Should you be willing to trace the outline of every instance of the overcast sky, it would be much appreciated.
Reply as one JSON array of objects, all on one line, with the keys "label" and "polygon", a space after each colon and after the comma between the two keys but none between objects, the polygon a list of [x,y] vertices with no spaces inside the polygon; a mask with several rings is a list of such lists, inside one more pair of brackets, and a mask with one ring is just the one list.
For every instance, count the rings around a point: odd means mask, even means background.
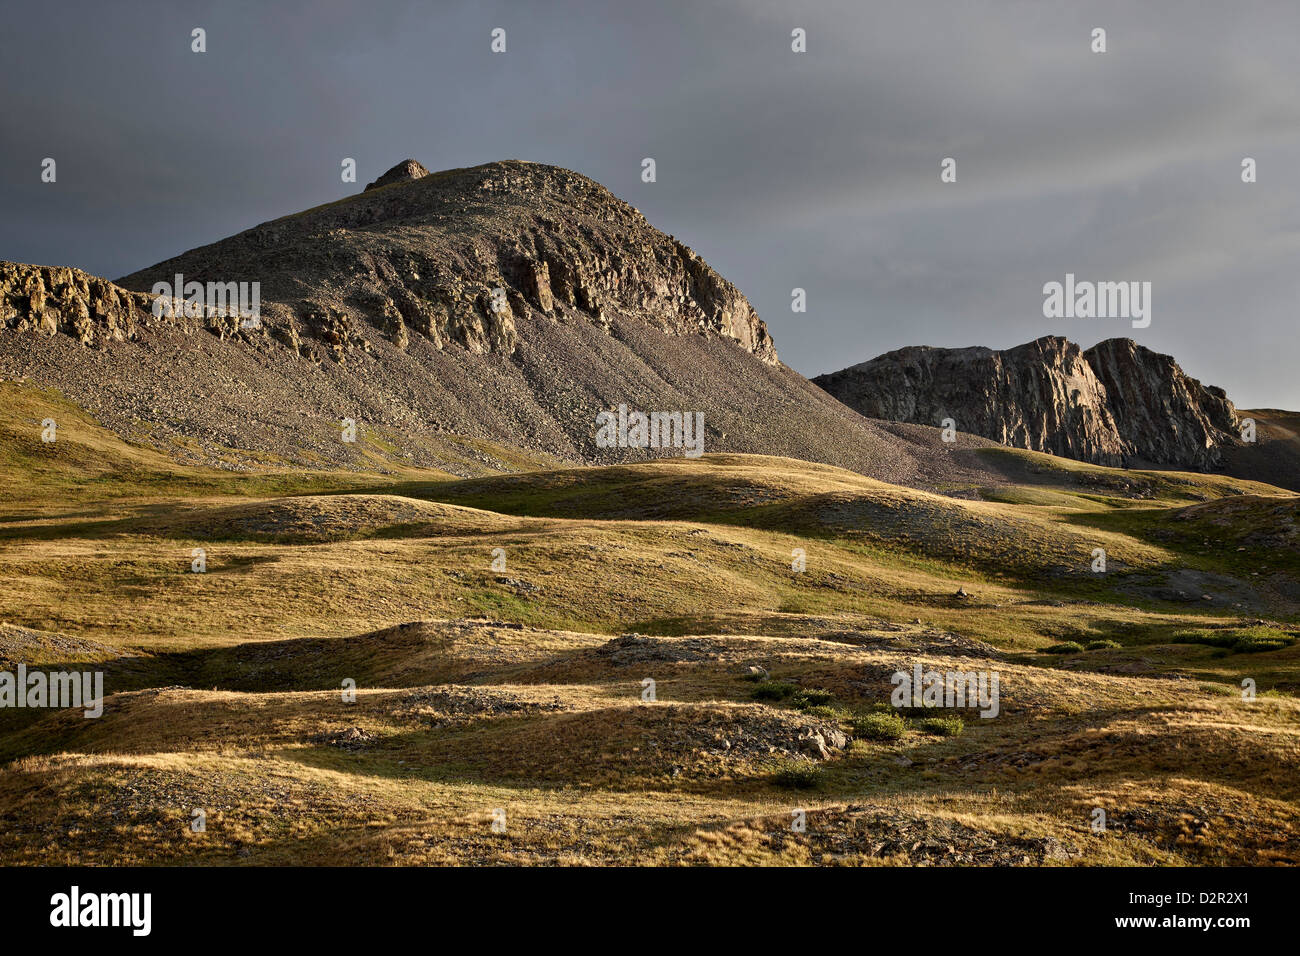
[{"label": "overcast sky", "polygon": [[[1225,388],[1240,407],[1300,407],[1300,337],[1295,320],[1300,267],[1300,3],[1158,0],[1116,3],[910,0],[834,2],[438,2],[64,2],[5,0],[5,54],[0,59],[0,259],[73,265],[110,279],[272,218],[346,195],[409,155],[434,170],[509,158],[555,163],[594,177],[698,252],[746,293],[770,328],[785,362],[810,377],[910,344],[1007,347],[1047,334],[1063,334],[1085,346],[1120,334],[1177,357],[1189,373]],[[1044,319],[1042,286],[1070,272],[1082,279],[1151,281],[1152,323],[1139,331],[1122,319]],[[341,158],[358,160],[358,185],[340,182]],[[940,161],[957,158],[957,183],[940,183]],[[791,288],[807,289],[808,312],[791,313]],[[40,183],[42,158],[57,159],[57,183]],[[1258,160],[1258,183],[1241,183],[1241,160]],[[1091,52],[1092,28],[1106,28],[1108,52]],[[807,53],[791,52],[791,29],[807,30]],[[641,182],[641,159],[656,159],[658,182]],[[506,29],[507,52],[490,52],[492,28]],[[193,28],[206,29],[207,53],[191,52]]]}]

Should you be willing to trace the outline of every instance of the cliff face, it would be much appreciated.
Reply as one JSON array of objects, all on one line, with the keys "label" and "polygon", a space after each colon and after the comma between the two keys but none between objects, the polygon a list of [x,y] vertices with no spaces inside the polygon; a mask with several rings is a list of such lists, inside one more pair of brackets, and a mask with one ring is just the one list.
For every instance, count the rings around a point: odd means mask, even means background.
[{"label": "cliff face", "polygon": [[1183,373],[1171,356],[1159,355],[1127,339],[1108,340],[1085,352],[1061,337],[1048,337],[1008,350],[907,347],[812,381],[867,417],[927,424],[953,418],[956,428],[1010,445],[1107,465],[1157,464],[1205,470],[1219,465],[1222,448],[1236,442],[1236,412],[1221,389],[1208,388]]},{"label": "cliff face", "polygon": [[1007,444],[1110,465],[1121,465],[1127,450],[1108,406],[1106,392],[1078,347],[1061,338],[1046,338],[1002,352],[980,347],[957,349],[908,347],[812,381],[867,417],[935,425],[951,417],[957,429]]},{"label": "cliff face", "polygon": [[1138,458],[1161,464],[1177,464],[1204,470],[1220,465],[1223,449],[1239,442],[1238,417],[1234,406],[1222,389],[1204,385],[1184,373],[1172,356],[1156,353],[1125,338],[1104,340],[1084,354],[1106,389],[1121,434]]},{"label": "cliff face", "polygon": [[180,299],[173,301],[174,317],[160,317],[153,314],[155,295],[131,291],[106,280],[69,267],[49,267],[0,261],[0,328],[21,332],[29,331],[51,336],[62,333],[87,347],[105,347],[108,343],[134,340],[147,329],[165,326],[179,330],[205,329],[223,338],[240,332],[240,316],[234,309],[205,307],[194,317],[185,317]]}]

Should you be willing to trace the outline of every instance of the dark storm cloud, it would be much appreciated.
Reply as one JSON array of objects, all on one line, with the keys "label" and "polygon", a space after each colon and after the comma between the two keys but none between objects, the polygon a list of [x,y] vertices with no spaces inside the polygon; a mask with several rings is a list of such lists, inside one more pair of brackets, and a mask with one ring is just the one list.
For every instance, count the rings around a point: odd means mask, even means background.
[{"label": "dark storm cloud", "polygon": [[[632,3],[597,3],[7,4],[0,147],[0,258],[75,265],[111,278],[285,213],[344,196],[407,155],[437,169],[511,157],[554,163],[589,174],[694,248],[745,291],[768,322],[786,363],[813,375],[907,344],[1008,346],[1046,334],[1065,334],[1085,345],[1121,334],[1177,356],[1191,373],[1226,388],[1239,404],[1300,407],[1294,312],[1300,215],[1294,166],[1300,159],[1300,7],[1294,4],[1096,3]],[[1118,320],[1043,319],[1042,285],[1069,272],[1085,278],[1153,282],[1153,322],[1142,331]],[[1108,29],[1109,53],[1091,54],[1088,35],[1095,25]],[[359,186],[339,182],[343,156],[359,160]],[[1260,183],[1240,183],[1241,157],[1259,160]],[[789,33],[796,25],[808,31],[808,53],[791,53]],[[957,157],[958,183],[939,183],[939,161]],[[39,183],[40,160],[58,159],[58,184]],[[807,288],[809,313],[791,314],[790,289]],[[507,29],[508,53],[489,53],[489,30]],[[659,182],[640,182],[640,159],[655,156]],[[208,53],[190,53],[190,30],[207,29]]]}]

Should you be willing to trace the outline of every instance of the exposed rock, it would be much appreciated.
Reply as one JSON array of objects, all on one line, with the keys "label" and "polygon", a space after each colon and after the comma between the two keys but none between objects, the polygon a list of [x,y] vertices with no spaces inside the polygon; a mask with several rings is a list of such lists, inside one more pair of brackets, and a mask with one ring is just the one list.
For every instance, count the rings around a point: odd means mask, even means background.
[{"label": "exposed rock", "polygon": [[814,759],[823,760],[829,758],[830,754],[823,735],[815,733],[811,733],[799,740],[799,748],[801,753]]},{"label": "exposed rock", "polygon": [[0,670],[9,670],[20,663],[85,662],[104,660],[121,656],[121,652],[117,648],[88,639],[51,631],[38,630],[0,621]]},{"label": "exposed rock", "polygon": [[1180,465],[1205,470],[1218,465],[1223,446],[1237,444],[1238,413],[1221,388],[1205,386],[1186,375],[1171,356],[1156,353],[1126,338],[1106,339],[1083,354],[1106,389],[1119,432],[1137,458],[1156,464]]},{"label": "exposed rock", "polygon": [[357,751],[363,749],[374,740],[374,735],[358,727],[351,727],[332,733],[322,733],[312,738],[313,742],[325,744],[349,751]]},{"label": "exposed rock", "polygon": [[1127,339],[1110,339],[1085,352],[1064,338],[1048,336],[1003,352],[981,347],[954,349],[908,347],[812,380],[866,417],[938,426],[950,417],[958,430],[990,438],[1001,443],[1106,465],[1169,465],[1206,470],[1218,464],[1221,448],[1236,443],[1236,412],[1220,388],[1207,388],[1184,374],[1171,356],[1159,355]]},{"label": "exposed rock", "polygon": [[828,726],[818,731],[810,731],[798,741],[799,752],[815,760],[822,760],[829,759],[833,751],[842,750],[849,744],[849,737],[841,731]]},{"label": "exposed rock", "polygon": [[504,585],[512,589],[516,595],[525,596],[540,592],[541,588],[525,580],[521,579],[504,576],[497,576],[495,579],[496,583]]},{"label": "exposed rock", "polygon": [[548,314],[553,311],[553,298],[551,290],[549,267],[546,262],[529,261],[526,265],[525,280],[525,287],[530,298],[541,311]]},{"label": "exposed rock", "polygon": [[1003,352],[985,348],[942,349],[921,346],[904,348],[850,368],[812,379],[817,384],[867,417],[939,426],[945,418],[952,418],[957,430],[989,437],[1002,443],[1110,465],[1121,464],[1126,450],[1107,404],[1105,390],[1077,346],[1061,338],[1047,337]]},{"label": "exposed rock", "polygon": [[365,191],[371,190],[396,183],[412,181],[429,175],[429,170],[416,160],[407,159],[388,170],[375,181],[365,186]]},{"label": "exposed rock", "polygon": [[354,326],[367,322],[403,348],[409,326],[441,348],[450,340],[475,353],[512,353],[517,344],[516,322],[534,312],[548,316],[559,306],[608,331],[610,310],[636,317],[671,335],[703,334],[728,339],[770,365],[778,359],[767,329],[743,295],[687,247],[654,229],[640,213],[588,178],[558,167],[512,161],[432,174],[415,160],[405,160],[365,188],[362,195],[270,222],[123,278],[127,288],[141,288],[179,272],[192,279],[260,280],[263,303],[300,302],[303,287],[317,289],[315,309],[297,311],[297,317],[332,349],[346,349],[318,313],[337,311]]},{"label": "exposed rock", "polygon": [[134,337],[138,329],[154,320],[150,311],[153,295],[130,291],[76,269],[0,262],[0,328],[39,332],[47,335],[66,334],[86,346],[94,346],[108,340],[120,341]]},{"label": "exposed rock", "polygon": [[815,865],[861,865],[864,860],[888,861],[908,866],[1020,866],[1072,861],[1084,855],[1079,846],[1053,837],[1017,836],[964,821],[874,805],[846,805],[834,805],[806,811],[806,829],[796,834],[789,829],[788,816],[774,816],[709,830],[707,845],[714,854],[719,843],[750,841],[778,850],[789,844],[802,845]]},{"label": "exposed rock", "polygon": [[392,712],[394,716],[406,719],[417,719],[434,727],[442,727],[462,725],[475,719],[545,712],[557,712],[567,709],[554,695],[548,700],[529,699],[517,694],[497,689],[447,685],[416,690],[407,695]]},{"label": "exposed rock", "polygon": [[717,649],[706,639],[649,637],[630,632],[612,640],[594,650],[595,655],[608,659],[618,666],[659,662],[675,663],[711,660],[717,656]]}]

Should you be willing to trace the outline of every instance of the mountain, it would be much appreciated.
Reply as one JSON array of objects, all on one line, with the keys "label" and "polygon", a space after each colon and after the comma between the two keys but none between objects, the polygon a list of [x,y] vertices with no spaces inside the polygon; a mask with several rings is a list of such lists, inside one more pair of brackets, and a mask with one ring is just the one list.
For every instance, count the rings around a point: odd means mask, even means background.
[{"label": "mountain", "polygon": [[908,347],[834,373],[815,377],[812,381],[868,418],[937,425],[950,417],[958,428],[1005,444],[1106,465],[1136,467],[1154,465],[1207,471],[1222,466],[1225,450],[1240,446],[1238,414],[1221,388],[1209,387],[1186,375],[1172,357],[1154,352],[1128,339],[1105,340],[1087,351],[1061,337],[1050,336],[1010,349]]},{"label": "mountain", "polygon": [[[77,270],[8,264],[0,272],[0,331],[0,375],[58,389],[120,434],[190,460],[239,469],[254,463],[417,464],[463,475],[567,463],[608,463],[657,456],[659,449],[599,448],[595,416],[606,409],[704,413],[705,451],[754,452],[838,465],[891,482],[925,486],[987,473],[970,449],[985,444],[972,436],[947,446],[933,428],[869,422],[781,363],[768,330],[744,296],[686,245],[652,227],[638,211],[583,175],[556,167],[513,160],[435,173],[407,159],[355,195],[269,222],[108,283]],[[150,314],[155,283],[173,283],[179,274],[185,283],[260,283],[260,322],[251,327],[233,310],[211,306],[197,316]],[[357,422],[357,443],[340,441],[342,418]]]},{"label": "mountain", "polygon": [[[519,343],[518,320],[527,317],[587,323],[609,333],[613,314],[637,318],[669,335],[701,334],[730,341],[769,365],[778,359],[767,329],[742,294],[684,245],[652,228],[641,214],[590,179],[569,171],[531,163],[509,162],[432,174],[414,160],[405,160],[366,187],[362,195],[271,222],[124,277],[118,284],[143,291],[177,273],[201,281],[260,281],[264,310],[273,324],[297,335],[304,356],[346,361],[350,344],[360,345],[373,331],[406,350],[414,333],[439,350],[452,343],[475,353],[514,354]],[[505,303],[493,301],[493,289],[505,290]]]}]

